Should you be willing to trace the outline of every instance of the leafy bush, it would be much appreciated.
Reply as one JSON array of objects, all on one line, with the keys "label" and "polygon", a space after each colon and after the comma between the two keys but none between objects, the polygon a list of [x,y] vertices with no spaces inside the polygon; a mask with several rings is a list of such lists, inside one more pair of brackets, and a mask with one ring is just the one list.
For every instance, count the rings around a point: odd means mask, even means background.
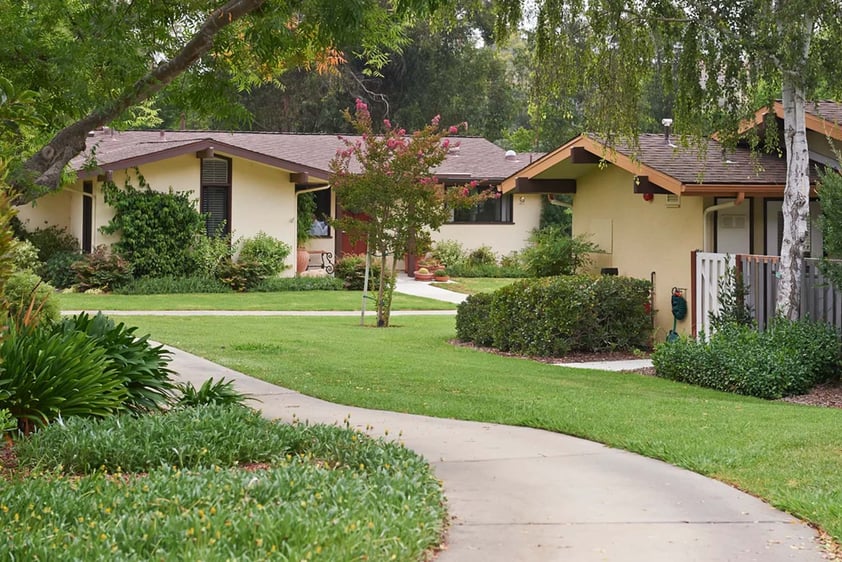
[{"label": "leafy bush", "polygon": [[55,296],[55,290],[51,285],[44,283],[38,275],[28,271],[19,271],[12,274],[6,283],[4,290],[4,297],[7,301],[9,316],[20,324],[36,325],[41,323],[48,324],[55,323],[60,317],[60,308]]},{"label": "leafy bush", "polygon": [[735,393],[770,399],[805,393],[817,383],[839,375],[840,351],[838,334],[832,327],[819,323],[778,319],[765,332],[759,332],[754,327],[733,323],[724,325],[705,342],[682,338],[677,341],[658,345],[651,357],[659,377]]},{"label": "leafy bush", "polygon": [[[8,432],[14,430],[17,426],[17,421],[8,409],[0,408],[0,435]],[[0,400],[4,396],[0,393]]]},{"label": "leafy bush", "polygon": [[52,258],[56,253],[79,253],[80,249],[80,245],[78,239],[64,228],[60,228],[56,226],[48,226],[44,228],[36,228],[34,231],[25,233],[24,238],[33,244],[38,250],[38,257],[41,262],[46,262]]},{"label": "leafy bush", "polygon": [[105,350],[85,334],[80,332],[65,333],[38,326],[31,328],[19,328],[11,324],[0,344],[0,355],[3,359],[0,369],[0,378],[10,381],[5,388],[11,395],[0,401],[0,408],[6,408],[17,418],[23,429],[27,430],[34,426],[42,426],[59,417],[80,416],[108,416],[121,410],[127,393],[123,378],[116,372],[108,367]]},{"label": "leafy bush", "polygon": [[197,236],[205,232],[205,220],[196,208],[190,192],[161,192],[152,190],[143,177],[138,173],[139,188],[133,187],[128,178],[122,190],[112,183],[105,183],[103,187],[104,201],[114,209],[115,214],[111,221],[100,230],[107,234],[120,234],[120,239],[113,246],[115,252],[123,256],[133,264],[135,275],[139,277],[172,275],[177,276],[191,274],[196,267],[191,250]]},{"label": "leafy bush", "polygon": [[718,279],[718,312],[710,311],[709,316],[712,330],[716,331],[729,324],[738,324],[748,326],[754,325],[754,316],[747,303],[748,287],[744,284],[742,274],[732,265],[726,270],[725,274]]},{"label": "leafy bush", "polygon": [[241,263],[246,262],[253,262],[259,264],[262,269],[261,276],[266,277],[271,277],[276,275],[286,268],[285,260],[290,255],[291,249],[289,245],[261,231],[256,236],[243,240],[237,261]]},{"label": "leafy bush", "polygon": [[652,329],[650,318],[644,306],[649,297],[650,285],[648,281],[619,277],[562,276],[558,277],[523,280],[497,290],[493,295],[489,311],[485,310],[487,297],[480,297],[477,304],[460,307],[457,312],[457,332],[478,343],[490,343],[501,350],[536,356],[560,356],[572,351],[632,350],[649,347]]},{"label": "leafy bush", "polygon": [[462,263],[466,258],[465,252],[461,244],[455,240],[442,240],[434,243],[431,253],[432,257],[449,268]]},{"label": "leafy bush", "polygon": [[121,294],[141,295],[162,294],[209,293],[226,293],[232,291],[231,287],[216,278],[209,278],[201,276],[180,277],[167,276],[163,277],[147,277],[133,280],[118,287],[114,292]]},{"label": "leafy bush", "polygon": [[58,289],[62,289],[70,287],[77,282],[77,275],[71,266],[83,259],[83,255],[77,251],[71,252],[60,251],[55,253],[46,261],[39,266],[36,272],[46,281]]},{"label": "leafy bush", "polygon": [[250,290],[256,292],[310,291],[313,290],[341,290],[345,287],[343,280],[330,276],[305,276],[301,277],[291,277],[285,278],[277,277],[264,279]]},{"label": "leafy bush", "polygon": [[204,232],[196,234],[189,252],[191,263],[195,264],[195,271],[188,274],[212,278],[218,278],[220,266],[232,260],[235,252],[235,248],[231,241],[231,234],[224,234],[223,224],[214,236],[207,236]]},{"label": "leafy bush", "polygon": [[523,252],[522,256],[526,267],[530,274],[536,277],[541,277],[557,275],[573,275],[590,262],[588,254],[599,251],[599,248],[581,236],[572,238],[564,234],[562,227],[558,225],[552,225],[532,232],[530,239],[530,245]]},{"label": "leafy bush", "polygon": [[255,287],[264,280],[265,266],[257,262],[247,261],[240,261],[234,262],[230,261],[220,265],[219,270],[219,280],[226,285],[235,291],[240,292],[244,292],[250,290]]},{"label": "leafy bush", "polygon": [[457,307],[456,330],[458,340],[470,342],[480,346],[491,346],[493,342],[492,324],[490,320],[493,297],[493,293],[479,293],[469,296]]},{"label": "leafy bush", "polygon": [[132,280],[133,265],[119,255],[110,251],[106,246],[100,245],[91,253],[72,265],[72,270],[76,273],[79,290],[83,292],[92,289],[100,289],[104,291],[109,291]]},{"label": "leafy bush", "polygon": [[36,272],[40,262],[38,255],[38,250],[30,241],[16,241],[12,249],[10,257],[13,266],[15,270],[22,271],[27,270]]},{"label": "leafy bush", "polygon": [[180,393],[177,403],[177,407],[194,407],[208,405],[233,406],[243,406],[248,396],[235,390],[233,381],[222,378],[218,382],[214,382],[213,378],[209,378],[197,390],[192,383],[181,383],[177,385],[177,389]]},{"label": "leafy bush", "polygon": [[65,318],[55,331],[68,337],[77,332],[84,333],[103,351],[108,372],[118,376],[128,392],[123,406],[134,412],[144,412],[161,411],[172,401],[175,386],[171,379],[174,372],[167,367],[171,359],[170,353],[161,346],[152,346],[148,340],[148,336],[139,337],[135,335],[136,327],[127,327],[122,323],[116,324],[110,319],[100,313],[92,317],[84,312],[71,318]]},{"label": "leafy bush", "polygon": [[[349,253],[337,261],[334,272],[335,277],[342,280],[345,288],[349,290],[362,290],[364,286],[365,274],[365,255],[361,254],[354,255]],[[375,291],[378,287],[380,273],[380,265],[379,261],[372,259],[370,266],[368,288]]]},{"label": "leafy bush", "polygon": [[469,252],[467,259],[467,263],[472,266],[480,266],[497,265],[497,257],[492,248],[486,245],[483,245]]}]

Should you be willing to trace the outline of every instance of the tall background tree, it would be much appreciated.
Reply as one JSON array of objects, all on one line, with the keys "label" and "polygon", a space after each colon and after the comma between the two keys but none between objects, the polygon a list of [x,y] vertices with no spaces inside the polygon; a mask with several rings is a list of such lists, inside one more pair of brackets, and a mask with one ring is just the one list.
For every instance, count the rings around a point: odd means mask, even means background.
[{"label": "tall background tree", "polygon": [[[800,287],[809,210],[809,159],[805,122],[805,103],[822,95],[838,96],[842,87],[842,71],[837,52],[842,36],[842,6],[838,0],[748,0],[737,2],[726,0],[646,0],[639,2],[616,0],[495,0],[499,31],[510,32],[523,23],[526,4],[538,7],[534,14],[536,53],[542,77],[539,86],[567,104],[561,111],[581,111],[584,129],[601,132],[610,140],[623,136],[634,141],[643,128],[640,115],[646,112],[647,91],[658,77],[667,98],[672,100],[672,114],[656,116],[674,118],[675,132],[698,139],[717,131],[727,145],[738,142],[741,120],[752,118],[756,110],[780,97],[784,107],[783,147],[787,160],[788,173],[784,197],[784,220],[777,308],[782,315],[795,319],[800,309]],[[748,133],[747,142],[756,149],[762,143],[755,130]]]},{"label": "tall background tree", "polygon": [[59,188],[66,163],[84,149],[88,130],[114,122],[136,119],[144,103],[166,90],[169,101],[205,115],[218,115],[238,111],[231,103],[236,93],[276,79],[284,72],[297,67],[328,69],[343,58],[340,45],[358,45],[364,59],[376,67],[385,63],[384,47],[394,48],[405,42],[403,31],[412,16],[436,5],[438,0],[356,0],[348,3],[329,0],[227,0],[121,1],[117,0],[20,2],[0,0],[0,32],[5,37],[0,48],[0,74],[16,88],[38,92],[39,111],[46,121],[16,147],[16,153],[26,155],[21,163],[10,162],[10,182],[28,197]]}]

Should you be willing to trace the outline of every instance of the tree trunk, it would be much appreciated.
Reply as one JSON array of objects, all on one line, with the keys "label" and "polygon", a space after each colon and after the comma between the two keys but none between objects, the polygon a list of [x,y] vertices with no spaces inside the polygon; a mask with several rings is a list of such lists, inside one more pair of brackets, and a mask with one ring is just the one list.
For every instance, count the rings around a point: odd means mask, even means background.
[{"label": "tree trunk", "polygon": [[85,150],[88,132],[112,121],[129,108],[152,97],[185,71],[209,51],[218,32],[235,21],[261,7],[267,0],[230,0],[224,5],[211,13],[188,43],[170,60],[159,65],[113,99],[81,119],[59,131],[40,151],[30,157],[24,164],[24,177],[12,178],[11,184],[25,201],[38,195],[32,187],[39,186],[51,192],[59,188],[61,173],[70,160]]},{"label": "tree trunk", "polygon": [[[812,20],[805,15],[803,20],[795,24],[804,31],[798,35],[802,43],[796,47],[801,58],[794,68],[782,68],[782,102],[784,113],[784,145],[787,162],[787,177],[782,208],[783,218],[783,227],[776,311],[779,315],[792,320],[799,319],[800,313],[802,277],[804,264],[804,250],[808,235],[810,181],[809,176],[809,151],[807,142],[804,86],[801,77],[809,52]],[[791,22],[779,22],[779,26],[791,25]]]},{"label": "tree trunk", "polygon": [[776,309],[779,315],[795,321],[800,316],[801,283],[804,261],[804,249],[808,234],[809,204],[809,153],[807,144],[805,118],[805,103],[803,90],[787,83],[783,89],[784,125],[785,148],[787,161],[787,178],[783,204],[783,230]]},{"label": "tree trunk", "polygon": [[386,301],[388,288],[386,283],[387,275],[387,269],[386,264],[387,260],[385,250],[382,250],[380,256],[380,271],[378,292],[377,305],[377,327],[388,327],[389,323],[389,311],[386,305]]}]

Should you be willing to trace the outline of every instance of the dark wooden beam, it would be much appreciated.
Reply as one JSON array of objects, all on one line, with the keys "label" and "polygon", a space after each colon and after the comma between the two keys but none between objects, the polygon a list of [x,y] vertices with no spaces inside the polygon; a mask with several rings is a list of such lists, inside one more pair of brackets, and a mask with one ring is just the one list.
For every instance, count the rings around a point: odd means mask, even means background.
[{"label": "dark wooden beam", "polygon": [[598,164],[602,159],[601,157],[589,151],[583,147],[573,147],[571,150],[571,156],[570,161],[574,164]]},{"label": "dark wooden beam", "polygon": [[290,182],[294,184],[309,184],[309,174],[305,172],[293,172],[289,174]]},{"label": "dark wooden beam", "polygon": [[576,181],[569,179],[531,179],[524,177],[518,177],[516,180],[516,187],[514,192],[522,194],[572,194],[576,193]]},{"label": "dark wooden beam", "polygon": [[208,158],[214,158],[215,156],[213,147],[209,147],[205,149],[196,152],[196,157],[201,159]]},{"label": "dark wooden beam", "polygon": [[671,194],[672,192],[661,187],[649,181],[647,176],[638,176],[636,181],[634,182],[633,191],[636,194]]}]

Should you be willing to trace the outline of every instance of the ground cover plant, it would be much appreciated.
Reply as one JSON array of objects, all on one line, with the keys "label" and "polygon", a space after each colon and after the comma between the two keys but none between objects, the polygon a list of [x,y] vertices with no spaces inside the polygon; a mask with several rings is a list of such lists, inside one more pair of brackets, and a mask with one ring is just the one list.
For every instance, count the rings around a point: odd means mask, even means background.
[{"label": "ground cover plant", "polygon": [[[362,302],[362,291],[315,290],[311,291],[260,292],[248,293],[155,295],[84,294],[64,293],[57,296],[60,305],[63,310],[248,310],[283,311],[350,311],[359,310]],[[454,310],[456,305],[430,299],[401,294],[395,294],[393,308],[397,310]]]},{"label": "ground cover plant", "polygon": [[0,557],[7,559],[76,560],[262,560],[269,559],[302,560],[313,558],[332,560],[420,560],[440,539],[444,516],[441,488],[425,461],[399,444],[373,439],[347,428],[276,423],[266,420],[256,412],[240,406],[205,406],[181,409],[165,414],[95,420],[75,419],[51,426],[17,444],[19,468],[4,471],[0,497]]},{"label": "ground cover plant", "polygon": [[[256,377],[338,403],[403,412],[534,427],[575,435],[662,460],[735,485],[828,531],[838,542],[842,537],[842,471],[838,470],[838,451],[842,449],[842,411],[760,400],[640,375],[563,368],[522,359],[491,354],[449,343],[454,336],[454,317],[403,317],[394,329],[377,331],[359,327],[354,320],[345,318],[194,318],[134,317],[130,321],[161,340]],[[319,349],[318,362],[312,359],[312,349]]]}]

